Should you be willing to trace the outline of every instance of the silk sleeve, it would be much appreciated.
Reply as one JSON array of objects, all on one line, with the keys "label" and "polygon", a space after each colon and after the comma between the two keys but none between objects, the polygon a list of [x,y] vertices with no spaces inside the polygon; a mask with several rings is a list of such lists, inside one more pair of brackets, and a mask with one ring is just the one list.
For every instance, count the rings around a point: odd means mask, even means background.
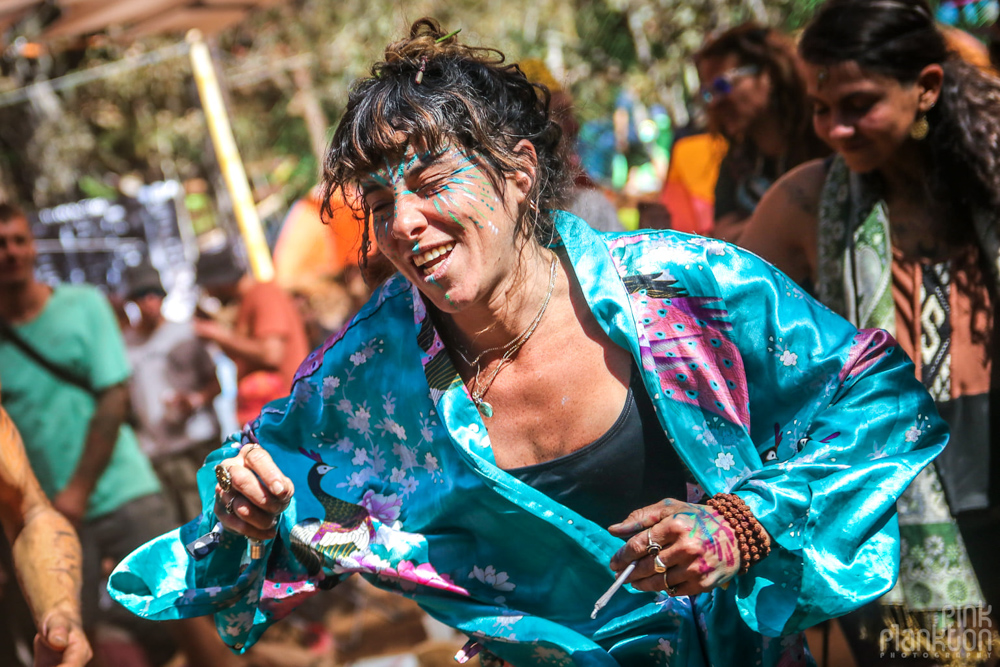
[{"label": "silk sleeve", "polygon": [[[234,652],[243,652],[257,641],[264,631],[313,594],[319,592],[321,576],[310,577],[288,554],[285,542],[289,517],[294,517],[294,508],[280,515],[276,539],[264,543],[263,559],[250,559],[247,538],[222,529],[213,511],[215,496],[215,464],[236,454],[239,448],[254,438],[254,431],[248,426],[211,454],[198,474],[198,482],[204,508],[202,514],[192,521],[143,545],[118,566],[110,577],[108,587],[112,597],[133,613],[152,620],[170,620],[213,614],[220,637]],[[325,581],[324,589],[331,587],[336,580]]]},{"label": "silk sleeve", "polygon": [[885,330],[858,330],[807,295],[778,270],[749,253],[734,250],[712,272],[728,311],[746,317],[748,326],[735,326],[732,335],[743,359],[747,380],[751,437],[761,461],[758,468],[745,471],[732,486],[772,537],[772,553],[737,581],[737,599],[741,615],[752,629],[770,636],[789,634],[855,609],[889,591],[898,575],[899,553],[895,501],[914,478],[943,448],[949,436],[929,394],[915,377],[913,364]]}]

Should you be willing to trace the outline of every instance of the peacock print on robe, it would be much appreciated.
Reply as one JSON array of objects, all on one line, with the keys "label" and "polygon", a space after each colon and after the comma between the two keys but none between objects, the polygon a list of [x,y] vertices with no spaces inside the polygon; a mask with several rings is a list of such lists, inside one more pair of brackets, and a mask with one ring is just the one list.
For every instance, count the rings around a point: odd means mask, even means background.
[{"label": "peacock print on robe", "polygon": [[308,474],[307,481],[310,492],[322,505],[325,511],[324,518],[310,518],[296,524],[290,531],[291,551],[311,576],[320,572],[325,558],[335,562],[369,550],[369,545],[376,533],[368,510],[362,506],[340,500],[324,491],[321,485],[322,477],[336,467],[324,463],[318,454],[300,448],[300,453],[315,461]]}]

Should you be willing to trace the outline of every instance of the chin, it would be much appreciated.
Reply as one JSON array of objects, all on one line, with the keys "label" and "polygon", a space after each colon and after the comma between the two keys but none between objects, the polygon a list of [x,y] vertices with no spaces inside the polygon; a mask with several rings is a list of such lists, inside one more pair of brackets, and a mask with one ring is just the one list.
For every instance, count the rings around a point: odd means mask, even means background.
[{"label": "chin", "polygon": [[859,152],[841,152],[840,154],[848,168],[853,172],[863,174],[875,171],[881,167],[884,161],[876,158],[868,154]]}]

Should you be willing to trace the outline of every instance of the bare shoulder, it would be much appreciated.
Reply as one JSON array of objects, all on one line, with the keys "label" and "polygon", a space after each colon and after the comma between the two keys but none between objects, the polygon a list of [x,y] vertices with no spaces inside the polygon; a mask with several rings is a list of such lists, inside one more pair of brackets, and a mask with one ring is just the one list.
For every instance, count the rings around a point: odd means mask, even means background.
[{"label": "bare shoulder", "polygon": [[815,279],[817,229],[819,204],[828,169],[823,160],[815,160],[798,166],[781,177],[764,195],[739,240],[740,245],[772,263],[800,284]]}]

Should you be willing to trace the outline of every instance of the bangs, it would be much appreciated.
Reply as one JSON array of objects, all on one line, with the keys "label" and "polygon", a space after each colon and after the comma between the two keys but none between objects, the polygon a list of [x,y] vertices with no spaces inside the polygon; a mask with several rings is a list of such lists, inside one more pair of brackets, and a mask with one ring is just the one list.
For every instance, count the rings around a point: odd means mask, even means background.
[{"label": "bangs", "polygon": [[347,111],[341,120],[333,139],[327,157],[328,175],[339,187],[358,182],[372,172],[384,167],[386,159],[403,155],[409,146],[437,157],[453,145],[470,152],[479,152],[484,148],[473,140],[474,129],[470,127],[467,109],[475,101],[461,99],[452,91],[418,84],[410,79],[390,78],[374,76],[361,82],[351,93]]}]

